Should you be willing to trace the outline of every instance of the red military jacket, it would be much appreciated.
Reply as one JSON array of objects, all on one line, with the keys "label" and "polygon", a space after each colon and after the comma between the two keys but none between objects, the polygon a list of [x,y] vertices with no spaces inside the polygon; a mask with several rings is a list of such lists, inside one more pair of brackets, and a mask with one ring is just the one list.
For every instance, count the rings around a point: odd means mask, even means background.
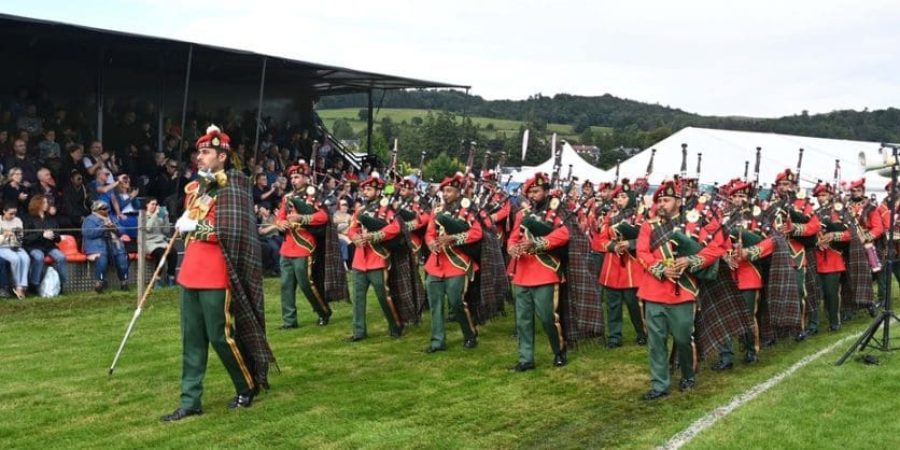
[{"label": "red military jacket", "polygon": [[[671,240],[665,242],[655,249],[651,247],[651,237],[654,230],[664,223],[659,218],[647,221],[642,224],[637,242],[637,256],[647,269],[645,275],[642,279],[637,293],[638,297],[646,301],[667,304],[677,304],[694,301],[698,293],[696,289],[686,287],[686,285],[698,286],[693,273],[712,265],[724,252],[721,232],[714,233],[719,237],[714,236],[710,237],[710,231],[696,223],[692,224],[688,222],[685,226],[687,234],[698,235],[700,242],[708,242],[701,252],[689,257],[690,263],[689,269],[682,274],[679,283],[682,287],[676,289],[676,283],[664,277],[664,270],[669,262],[674,262],[674,258],[678,256],[676,248]],[[671,220],[680,220],[676,217]]]},{"label": "red military jacket", "polygon": [[492,194],[488,203],[482,213],[485,213],[486,224],[489,223],[500,240],[503,241],[507,238],[507,220],[509,220],[511,209],[511,202],[508,197],[499,190]]},{"label": "red military jacket", "polygon": [[[873,242],[881,237],[885,232],[890,223],[884,222],[884,218],[891,219],[887,213],[887,207],[883,205],[879,205],[878,207],[868,208],[868,213],[865,213],[868,205],[868,201],[851,203],[848,205],[850,213],[856,218],[860,226],[860,236],[867,242]],[[866,217],[861,217],[864,213]]]},{"label": "red military jacket", "polygon": [[448,215],[465,221],[469,227],[467,231],[451,234],[455,238],[455,242],[441,252],[431,252],[425,264],[425,270],[427,274],[441,278],[447,278],[466,275],[470,275],[478,270],[478,264],[460,246],[478,243],[483,237],[482,227],[472,211],[467,208],[461,206],[461,200],[445,207],[434,210],[428,223],[425,238],[426,245],[431,245],[440,236],[445,234],[438,221],[438,215]]},{"label": "red military jacket", "polygon": [[785,222],[794,228],[791,234],[793,238],[789,239],[791,262],[792,266],[798,268],[807,266],[807,257],[803,243],[795,238],[815,236],[821,230],[821,223],[818,218],[814,213],[811,204],[805,199],[796,199],[792,205],[795,211],[811,218],[807,223],[793,223],[788,213],[785,217]]},{"label": "red military jacket", "polygon": [[[321,208],[313,214],[302,215],[301,219],[299,223],[291,223],[289,228],[285,231],[285,237],[279,252],[281,256],[294,258],[299,257],[308,257],[315,251],[317,244],[315,236],[309,231],[308,227],[325,225],[328,221],[328,216],[325,208]],[[287,222],[288,210],[293,208],[287,205],[291,196],[285,196],[282,200],[281,205],[276,215],[276,223],[282,223]],[[302,193],[307,203],[311,204],[315,204],[315,198]]]},{"label": "red military jacket", "polygon": [[[732,273],[732,277],[740,290],[756,290],[763,288],[763,279],[758,267],[753,263],[763,259],[771,255],[774,249],[774,244],[771,238],[766,237],[758,243],[754,245],[747,245],[740,241],[738,235],[730,235],[724,240],[726,252],[732,253],[739,246],[748,252],[748,258],[739,260],[737,269],[731,269]],[[748,230],[757,234],[762,234],[758,221],[754,219],[746,221],[743,226]]]},{"label": "red military jacket", "polygon": [[[562,219],[556,209],[549,208],[539,211],[523,210],[516,214],[514,227],[507,245],[508,250],[527,239],[536,243],[534,253],[523,254],[510,262],[509,272],[512,276],[512,283],[517,286],[532,287],[563,282],[560,274],[561,262],[559,258],[550,252],[554,250],[566,246],[569,240],[568,228],[562,223]],[[522,225],[524,218],[529,215],[536,220],[551,224],[553,230],[548,234],[542,237],[535,237]]]},{"label": "red military jacket", "polygon": [[[607,216],[602,225],[598,240],[600,245],[604,247],[606,254],[599,276],[599,283],[606,287],[616,289],[627,289],[639,287],[645,269],[635,255],[637,239],[628,240],[628,251],[620,255],[615,252],[615,246],[622,238],[615,230],[611,220],[611,216]],[[641,216],[636,215],[630,219],[636,226],[642,223]]]},{"label": "red military jacket", "polygon": [[[823,235],[826,233],[831,234],[833,240],[831,244],[824,248],[817,246],[815,250],[816,265],[817,273],[825,274],[842,272],[846,270],[845,262],[842,254],[840,250],[835,248],[835,243],[842,242],[848,242],[851,238],[851,230],[829,232],[822,230]],[[829,219],[834,222],[842,222],[839,212],[834,211],[830,205],[827,212],[822,212],[822,214],[829,214]]]},{"label": "red military jacket", "polygon": [[[347,235],[351,240],[365,232],[374,237],[372,241],[356,247],[352,264],[352,269],[364,272],[374,270],[384,269],[388,267],[387,261],[391,253],[384,247],[384,243],[398,236],[401,232],[400,225],[394,218],[394,213],[390,206],[382,206],[375,202],[370,202],[365,208],[354,213]],[[369,231],[364,229],[359,220],[359,214],[367,214],[385,220],[388,224],[376,231]]]},{"label": "red military jacket", "polygon": [[189,238],[185,245],[185,251],[177,279],[178,284],[189,289],[227,289],[230,285],[227,268],[223,251],[219,243],[216,231],[216,203],[215,192],[210,191],[209,195],[198,196],[197,191],[199,184],[196,180],[186,185],[185,190],[188,194],[185,203],[187,211],[197,211],[188,215],[198,222],[196,230],[190,234]]}]

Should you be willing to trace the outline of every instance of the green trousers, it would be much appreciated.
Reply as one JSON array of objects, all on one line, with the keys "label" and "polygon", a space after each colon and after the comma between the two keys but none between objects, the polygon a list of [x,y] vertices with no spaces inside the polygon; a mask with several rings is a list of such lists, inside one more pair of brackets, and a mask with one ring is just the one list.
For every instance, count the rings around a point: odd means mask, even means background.
[{"label": "green trousers", "polygon": [[446,297],[449,311],[448,319],[459,323],[463,336],[466,340],[476,337],[477,331],[472,314],[464,300],[468,282],[466,276],[443,278],[427,275],[426,282],[429,306],[431,313],[431,338],[430,342],[431,348],[438,349],[446,348],[444,297]]},{"label": "green trousers", "polygon": [[513,286],[516,303],[516,322],[519,359],[519,363],[534,363],[534,346],[535,326],[534,319],[536,315],[541,322],[550,343],[551,349],[554,355],[565,349],[565,343],[562,333],[562,328],[557,310],[558,306],[558,283],[531,287]]},{"label": "green trousers", "polygon": [[[745,307],[749,311],[752,316],[752,325],[750,334],[741,337],[741,341],[748,356],[758,354],[760,345],[759,333],[759,329],[756,317],[758,306],[759,290],[743,290],[741,292]],[[732,347],[732,338],[730,337],[723,347],[719,349],[719,360],[726,363],[732,363],[734,354]]]},{"label": "green trousers", "polygon": [[809,305],[809,298],[807,294],[805,279],[808,268],[804,267],[796,270],[796,278],[798,285],[799,297],[803,322],[802,327],[807,333],[816,333],[818,330],[818,319],[817,315],[812,313],[813,306],[819,306],[817,305]]},{"label": "green trousers", "polygon": [[233,323],[230,311],[230,292],[223,290],[205,290],[183,289],[181,299],[181,321],[183,352],[182,351],[181,407],[187,409],[201,409],[201,399],[208,358],[208,350],[210,343],[218,355],[232,380],[237,393],[241,393],[253,388],[254,384],[246,360],[233,336]]},{"label": "green trousers", "polygon": [[[591,252],[590,256],[592,267],[593,280],[599,280],[605,256],[605,253],[597,252]],[[605,288],[598,281],[598,285],[600,296],[600,301],[603,302]]]},{"label": "green trousers", "polygon": [[648,335],[651,388],[661,392],[667,392],[671,384],[671,377],[669,371],[669,351],[667,341],[668,335],[672,334],[683,379],[693,378],[695,374],[696,353],[693,341],[694,317],[694,302],[689,302],[671,305],[649,301],[644,302]]},{"label": "green trousers", "polygon": [[313,284],[311,278],[311,257],[281,257],[280,264],[282,318],[285,326],[298,326],[296,302],[296,292],[298,285],[315,313],[320,317],[330,316],[331,311],[329,306]]},{"label": "green trousers", "polygon": [[[829,273],[818,274],[820,282],[819,284],[830,326],[840,326],[840,282],[841,272]],[[815,320],[817,325],[819,320],[816,316]]]},{"label": "green trousers", "polygon": [[372,287],[388,324],[389,330],[392,335],[399,335],[401,332],[400,319],[395,306],[390,298],[386,288],[387,272],[383,269],[365,271],[353,270],[353,309],[352,332],[355,337],[367,337],[366,316],[366,304],[368,287]]},{"label": "green trousers", "polygon": [[608,342],[618,344],[622,342],[623,314],[623,310],[622,305],[625,304],[629,312],[630,320],[638,338],[645,337],[644,325],[641,310],[636,295],[637,289],[620,289],[606,288],[608,310],[607,319],[607,326],[609,331]]}]

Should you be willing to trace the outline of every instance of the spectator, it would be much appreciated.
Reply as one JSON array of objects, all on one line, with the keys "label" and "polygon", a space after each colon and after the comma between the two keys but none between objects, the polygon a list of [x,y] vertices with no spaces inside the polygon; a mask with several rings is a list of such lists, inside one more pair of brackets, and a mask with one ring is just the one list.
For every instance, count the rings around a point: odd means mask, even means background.
[{"label": "spectator", "polygon": [[332,219],[338,231],[342,258],[346,266],[351,261],[350,250],[352,246],[350,245],[351,241],[347,234],[352,216],[349,210],[349,204],[347,199],[342,197],[338,202],[338,208],[333,215]]},{"label": "spectator", "polygon": [[38,143],[39,158],[44,167],[48,167],[55,171],[59,169],[61,162],[61,150],[59,145],[56,141],[56,131],[52,129],[49,129],[44,132],[44,140]]},{"label": "spectator", "polygon": [[96,172],[95,179],[89,184],[92,199],[100,200],[110,205],[115,201],[114,190],[118,184],[118,182],[112,178],[112,174],[107,168],[102,168]]},{"label": "spectator", "polygon": [[77,228],[81,228],[84,217],[90,214],[90,206],[92,199],[89,191],[83,181],[83,174],[76,169],[70,172],[70,181],[63,191],[61,210],[60,214],[61,218],[61,223],[65,223],[65,227]]},{"label": "spectator", "polygon": [[149,194],[157,199],[161,202],[161,206],[165,206],[168,211],[177,211],[180,205],[179,201],[181,194],[178,189],[179,187],[179,165],[177,161],[173,159],[167,159],[165,163],[165,168],[164,172],[158,174],[155,179],[151,182],[149,189]]},{"label": "spectator", "polygon": [[96,176],[96,173],[102,168],[107,168],[106,161],[108,161],[110,156],[108,153],[104,153],[102,142],[98,140],[91,141],[89,148],[89,152],[87,155],[83,156],[82,163],[87,175]]},{"label": "spectator", "polygon": [[50,206],[49,199],[41,194],[32,196],[28,206],[28,215],[23,222],[25,230],[23,244],[31,259],[28,281],[30,290],[35,293],[44,276],[44,256],[50,256],[53,260],[53,266],[60,278],[60,285],[64,286],[67,273],[66,259],[64,253],[57,248],[57,244],[60,242],[59,225],[56,219],[49,214]]},{"label": "spectator", "polygon": [[262,173],[256,174],[256,182],[252,189],[253,200],[256,205],[260,204],[264,201],[270,201],[276,191],[276,188],[274,184],[270,187],[269,187],[266,174]]},{"label": "spectator", "polygon": [[87,170],[84,166],[83,162],[84,154],[84,149],[82,145],[73,143],[66,146],[67,156],[63,158],[59,172],[56,175],[60,178],[63,183],[67,183],[71,178],[72,171],[78,171],[83,177],[87,177]]},{"label": "spectator", "polygon": [[99,200],[94,200],[91,205],[92,214],[86,217],[82,223],[83,251],[87,256],[89,261],[95,261],[95,280],[94,289],[98,294],[107,287],[106,274],[110,259],[114,263],[122,290],[127,289],[128,267],[128,257],[120,239],[120,234],[116,226],[109,218],[110,207],[106,202]]},{"label": "spectator", "polygon": [[37,115],[37,107],[33,104],[29,104],[26,109],[24,115],[19,117],[16,124],[18,129],[27,131],[30,136],[39,136],[43,131],[43,119]]},{"label": "spectator", "polygon": [[258,228],[259,236],[262,246],[263,262],[264,270],[269,274],[278,275],[280,266],[280,249],[283,242],[283,238],[280,233],[280,230],[275,223],[275,218],[271,211],[271,204],[268,202],[261,202],[257,207]]},{"label": "spectator", "polygon": [[27,140],[19,138],[14,141],[13,151],[13,155],[7,158],[3,166],[8,170],[14,167],[21,169],[23,175],[22,179],[27,187],[32,183],[37,181],[35,164],[27,154]]},{"label": "spectator", "polygon": [[115,211],[115,216],[114,221],[125,236],[128,236],[130,241],[136,242],[137,236],[137,228],[140,205],[138,198],[139,190],[131,187],[131,180],[129,175],[125,174],[118,175],[116,186],[110,193],[114,198],[112,204]]},{"label": "spectator", "polygon": [[17,209],[17,203],[6,203],[3,208],[3,212],[0,218],[0,257],[10,264],[12,271],[12,279],[14,286],[13,293],[21,300],[25,297],[28,280],[29,261],[28,255],[22,248],[22,241],[23,225],[22,220],[16,217]]},{"label": "spectator", "polygon": [[[164,206],[160,206],[157,199],[149,196],[146,200],[146,229],[144,241],[144,251],[158,264],[168,244],[168,240],[171,238],[170,228],[170,224],[167,210]],[[166,275],[165,282],[167,286],[175,286],[175,278],[178,261],[178,252],[173,249],[167,256],[166,263]],[[162,276],[158,284],[162,285]]]},{"label": "spectator", "polygon": [[5,129],[0,128],[0,155],[6,155],[12,152],[13,144],[11,140],[10,141],[9,131]]},{"label": "spectator", "polygon": [[42,168],[37,171],[38,182],[32,187],[32,195],[44,195],[49,201],[50,206],[53,211],[50,215],[56,215],[55,207],[60,201],[61,194],[56,184],[56,182],[50,170],[46,168]]},{"label": "spectator", "polygon": [[23,172],[21,168],[17,167],[12,167],[7,174],[7,179],[2,191],[2,200],[4,204],[12,203],[17,205],[17,209],[20,205],[23,211],[27,209],[27,204],[29,196],[29,190],[23,181]]},{"label": "spectator", "polygon": [[274,186],[280,174],[276,166],[276,161],[270,158],[265,160],[265,169],[266,181],[269,186]]}]

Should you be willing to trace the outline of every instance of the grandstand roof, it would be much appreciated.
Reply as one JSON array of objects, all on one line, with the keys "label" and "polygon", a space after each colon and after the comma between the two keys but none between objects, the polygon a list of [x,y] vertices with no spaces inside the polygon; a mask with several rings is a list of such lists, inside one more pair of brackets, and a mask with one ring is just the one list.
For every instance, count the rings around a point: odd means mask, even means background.
[{"label": "grandstand roof", "polygon": [[[438,88],[468,88],[468,86],[401,77],[309,62],[272,55],[265,55],[243,50],[182,41],[173,39],[97,28],[54,21],[4,14],[0,14],[0,29],[5,34],[15,34],[28,37],[32,45],[41,40],[59,41],[88,58],[97,58],[98,50],[112,48],[134,50],[116,53],[116,62],[156,70],[162,57],[169,63],[184,64],[180,55],[185,55],[192,44],[195,52],[227,56],[229,78],[258,82],[262,57],[267,57],[266,82],[295,82],[302,83],[320,95],[332,95],[361,92],[373,89]],[[194,65],[192,76],[203,76],[203,66]]]}]

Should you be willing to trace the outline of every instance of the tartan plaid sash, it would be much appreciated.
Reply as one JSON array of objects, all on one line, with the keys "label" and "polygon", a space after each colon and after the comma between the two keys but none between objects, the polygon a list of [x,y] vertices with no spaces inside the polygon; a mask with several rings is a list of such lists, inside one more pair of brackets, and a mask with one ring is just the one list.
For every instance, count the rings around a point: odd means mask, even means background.
[{"label": "tartan plaid sash", "polygon": [[842,279],[841,291],[842,295],[842,309],[849,310],[863,309],[874,305],[874,292],[872,286],[872,269],[868,262],[865,249],[858,237],[857,231],[851,229],[851,238],[847,249],[844,253],[844,257],[847,264],[845,275]]},{"label": "tartan plaid sash", "polygon": [[425,291],[419,272],[418,263],[412,250],[409,230],[404,221],[394,218],[400,223],[401,235],[394,238],[399,241],[397,247],[390,252],[388,274],[388,287],[392,299],[397,307],[398,313],[403,323],[418,323],[423,309],[422,304],[427,302]]},{"label": "tartan plaid sash", "polygon": [[719,264],[718,269],[718,275],[715,280],[700,282],[700,291],[697,301],[699,306],[696,319],[696,330],[697,342],[701,356],[705,358],[716,351],[727,343],[729,337],[742,337],[752,332],[753,315],[744,305],[741,293],[726,264]]},{"label": "tartan plaid sash", "polygon": [[325,301],[329,302],[345,300],[349,300],[349,292],[345,266],[341,254],[338,233],[336,226],[330,215],[325,231],[324,245],[315,252],[314,265],[314,282],[320,279],[319,291],[324,293]]},{"label": "tartan plaid sash", "polygon": [[233,302],[232,311],[235,321],[236,337],[243,349],[254,380],[260,386],[268,388],[268,375],[269,363],[276,361],[267,340],[265,330],[263,279],[260,244],[257,238],[257,228],[253,212],[253,203],[249,179],[240,171],[232,170],[227,173],[228,181],[217,193],[216,230],[224,255],[230,283]]},{"label": "tartan plaid sash", "polygon": [[604,337],[604,315],[597,275],[591,271],[590,248],[587,236],[581,231],[574,216],[570,214],[563,223],[569,230],[569,242],[567,246],[565,269],[565,282],[560,287],[561,292],[565,291],[561,298],[565,300],[564,304],[559,308],[566,341],[573,344],[589,339]]},{"label": "tartan plaid sash", "polygon": [[769,315],[768,323],[774,330],[785,329],[800,332],[802,321],[800,303],[800,294],[797,279],[796,269],[791,266],[790,250],[789,243],[783,234],[777,232],[772,235],[774,250],[770,258],[770,267],[768,281],[766,288],[766,297]]},{"label": "tartan plaid sash", "polygon": [[495,233],[486,230],[482,236],[479,269],[476,273],[476,281],[467,293],[473,296],[467,295],[467,303],[474,306],[476,323],[482,324],[501,313],[504,307],[503,302],[510,288],[508,278],[505,272],[505,266],[502,247],[499,239]]}]

